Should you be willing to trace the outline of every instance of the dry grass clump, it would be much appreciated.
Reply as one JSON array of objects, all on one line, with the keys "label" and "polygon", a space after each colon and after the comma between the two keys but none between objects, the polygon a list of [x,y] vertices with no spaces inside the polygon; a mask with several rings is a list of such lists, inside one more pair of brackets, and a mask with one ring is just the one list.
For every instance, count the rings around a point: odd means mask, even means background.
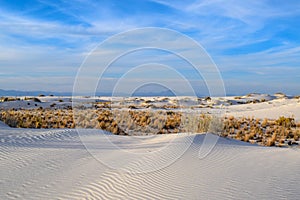
[{"label": "dry grass clump", "polygon": [[170,111],[168,111],[167,114],[167,118],[166,123],[164,127],[165,128],[168,130],[168,129],[172,129],[179,128],[181,121],[181,114]]},{"label": "dry grass clump", "polygon": [[15,101],[19,101],[20,99],[21,98],[7,97],[0,97],[0,102],[6,102]]},{"label": "dry grass clump", "polygon": [[296,126],[295,121],[293,118],[287,118],[282,116],[280,117],[276,120],[276,123],[280,126],[282,126],[288,128],[294,127]]},{"label": "dry grass clump", "polygon": [[40,103],[41,101],[39,98],[35,97],[25,97],[24,99],[25,101],[32,100],[32,101]]},{"label": "dry grass clump", "polygon": [[294,118],[280,116],[277,120],[263,119],[264,120],[259,119],[249,118],[242,117],[244,118],[234,118],[233,116],[225,117],[224,126],[224,131],[222,134],[223,136],[232,138],[248,142],[255,143],[266,146],[281,146],[285,145],[298,144],[300,136],[300,130],[295,121]]},{"label": "dry grass clump", "polygon": [[204,132],[208,132],[209,130],[210,125],[212,118],[212,116],[204,114],[200,114],[198,125],[198,129],[197,132],[204,133]]},{"label": "dry grass clump", "polygon": [[223,120],[215,116],[209,114],[205,114],[201,113],[202,114],[190,113],[181,113],[180,118],[181,116],[180,127],[180,132],[199,133],[206,133],[208,132],[218,134],[223,131]]},{"label": "dry grass clump", "polygon": [[155,111],[138,111],[132,110],[128,111],[124,111],[118,110],[120,111],[114,111],[114,119],[118,125],[122,129],[127,133],[131,135],[132,134],[158,134],[171,133],[175,133],[179,132],[180,120],[180,114],[175,112]]},{"label": "dry grass clump", "polygon": [[100,110],[88,109],[85,109],[81,110],[76,110],[73,117],[74,117],[74,127],[79,128],[89,128],[94,129],[94,128],[108,131],[114,134],[124,134],[124,132],[118,127],[116,122],[114,120],[112,113],[108,110]]},{"label": "dry grass clump", "polygon": [[111,106],[111,102],[107,101],[102,101],[104,102],[100,101],[98,102],[96,102],[95,106],[96,110],[98,108],[110,108]]},{"label": "dry grass clump", "polygon": [[39,109],[27,110],[13,110],[15,109],[3,111],[0,114],[0,120],[12,127],[23,128],[74,128],[73,122],[72,115],[70,110],[57,110],[45,109],[37,108]]},{"label": "dry grass clump", "polygon": [[[126,134],[130,135],[143,134],[157,134],[174,133],[178,133],[180,129],[181,114],[175,112],[165,111],[153,111],[125,110],[121,110],[117,109],[111,110],[98,109],[96,112],[90,109],[86,109],[76,113],[76,127],[83,128],[98,128],[109,131],[115,134]],[[97,118],[97,123],[92,123],[94,118]]]}]

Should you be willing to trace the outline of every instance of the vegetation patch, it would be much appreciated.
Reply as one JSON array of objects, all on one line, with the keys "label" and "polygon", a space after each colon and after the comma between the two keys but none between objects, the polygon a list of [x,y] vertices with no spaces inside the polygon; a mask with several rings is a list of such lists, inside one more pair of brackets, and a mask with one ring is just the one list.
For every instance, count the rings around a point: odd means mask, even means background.
[{"label": "vegetation patch", "polygon": [[75,114],[72,108],[66,109],[57,109],[51,108],[45,109],[41,107],[32,109],[17,109],[2,110],[0,113],[0,120],[11,127],[22,128],[42,128],[46,129],[53,128],[92,128],[105,130],[118,135],[134,135],[157,134],[166,134],[183,132],[200,133],[204,133],[208,132],[217,133],[222,136],[265,146],[276,146],[283,147],[296,145],[300,145],[300,122],[297,123],[294,118],[281,116],[277,119],[259,119],[251,117],[236,118],[232,116],[228,116],[223,119],[218,118],[212,115],[206,114],[190,114],[172,111],[154,110],[135,110],[137,109],[125,110],[119,109],[113,110],[101,107],[97,107],[97,109],[86,108],[78,109]]}]

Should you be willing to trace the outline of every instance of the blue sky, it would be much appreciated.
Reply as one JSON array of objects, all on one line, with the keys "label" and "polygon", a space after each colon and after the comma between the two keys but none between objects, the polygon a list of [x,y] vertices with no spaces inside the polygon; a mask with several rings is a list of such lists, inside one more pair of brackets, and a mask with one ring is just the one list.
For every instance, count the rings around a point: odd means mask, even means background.
[{"label": "blue sky", "polygon": [[[290,94],[300,94],[300,2],[296,0],[278,1],[280,0],[242,1],[234,0],[170,1],[161,0],[137,1],[130,0],[119,1],[75,0],[71,1],[59,0],[7,0],[0,2],[0,89],[63,91],[72,91],[75,76],[86,55],[102,41],[115,34],[135,28],[150,27],[159,27],[173,29],[189,36],[202,45],[217,65],[222,75],[227,93],[232,94],[243,94],[251,92],[261,92],[272,93],[280,91]],[[176,65],[175,61],[171,59],[169,65]],[[140,55],[139,59],[146,57]],[[118,67],[123,67],[121,62]]]}]

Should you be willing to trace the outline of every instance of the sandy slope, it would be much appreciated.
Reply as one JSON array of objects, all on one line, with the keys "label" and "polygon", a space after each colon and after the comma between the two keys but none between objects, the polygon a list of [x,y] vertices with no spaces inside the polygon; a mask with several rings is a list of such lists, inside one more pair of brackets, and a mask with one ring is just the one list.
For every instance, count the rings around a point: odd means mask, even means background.
[{"label": "sandy slope", "polygon": [[[175,157],[174,162],[164,168],[147,173],[128,173],[124,171],[112,169],[95,159],[84,147],[76,131],[72,130],[40,130],[4,128],[0,127],[0,199],[147,199],[299,199],[300,191],[299,187],[300,173],[300,151],[286,148],[271,148],[254,146],[246,143],[220,138],[210,154],[202,160],[198,156],[205,135],[167,135],[143,137],[133,137],[105,135],[100,135],[91,130],[86,130],[80,133],[82,138],[96,147],[93,152],[109,162],[126,163],[128,158],[122,156],[122,149],[109,149],[104,141],[108,138],[115,144],[120,146],[128,152],[149,156],[151,162],[135,163],[137,167],[150,166],[157,168],[156,161],[165,161],[161,158],[172,158],[172,154],[154,153],[169,144],[169,148],[179,149],[185,146],[188,141],[192,142],[183,155],[179,158]],[[100,146],[98,142],[104,142]]]},{"label": "sandy slope", "polygon": [[1,121],[0,122],[0,129],[5,129],[10,128],[10,127]]},{"label": "sandy slope", "polygon": [[295,99],[276,99],[269,102],[260,103],[256,104],[246,104],[230,106],[226,108],[227,112],[227,115],[233,115],[239,117],[254,117],[264,119],[262,118],[276,119],[281,116],[290,117],[294,117],[298,122],[300,119],[300,104],[299,100]]}]

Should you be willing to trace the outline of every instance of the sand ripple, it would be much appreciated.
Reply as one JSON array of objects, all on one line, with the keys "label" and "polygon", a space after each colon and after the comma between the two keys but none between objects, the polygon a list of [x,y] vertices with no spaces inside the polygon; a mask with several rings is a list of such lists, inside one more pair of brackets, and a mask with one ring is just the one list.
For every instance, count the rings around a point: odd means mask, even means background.
[{"label": "sand ripple", "polygon": [[[199,159],[199,151],[205,135],[199,135],[193,136],[185,135],[174,140],[180,149],[181,144],[193,139],[190,145],[182,156],[175,156],[176,160],[165,167],[145,173],[137,173],[110,168],[93,157],[85,148],[75,130],[41,130],[0,128],[0,199],[298,199],[300,194],[299,186],[300,174],[300,151],[288,148],[259,147],[247,143],[220,138],[216,145],[206,157]],[[135,152],[148,152],[153,148],[154,150],[164,146],[166,142],[170,141],[169,137],[153,136],[143,140],[143,146],[138,146],[135,140],[123,136],[111,136],[106,137],[114,137],[114,142],[125,143],[127,148]],[[171,151],[164,155],[155,154],[141,162],[135,162],[131,167],[151,166],[155,167],[159,163],[174,156]],[[103,145],[94,152],[106,152],[106,157],[115,159],[124,162],[124,160],[117,151],[107,151]],[[86,137],[93,141],[95,136],[92,131],[86,130]]]}]

